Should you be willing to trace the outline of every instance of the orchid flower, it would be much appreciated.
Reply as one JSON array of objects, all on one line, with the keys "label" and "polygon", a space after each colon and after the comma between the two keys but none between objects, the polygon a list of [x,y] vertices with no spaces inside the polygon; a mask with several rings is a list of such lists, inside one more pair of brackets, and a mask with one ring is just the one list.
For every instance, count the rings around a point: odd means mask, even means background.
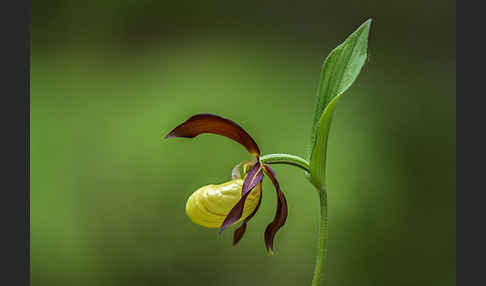
[{"label": "orchid flower", "polygon": [[219,185],[207,185],[194,192],[187,201],[186,208],[186,213],[193,222],[202,226],[212,228],[219,227],[220,234],[231,225],[239,222],[243,223],[234,231],[233,245],[237,244],[244,235],[248,222],[258,210],[262,199],[261,192],[264,175],[268,176],[272,182],[277,192],[277,204],[275,218],[266,228],[264,235],[266,250],[273,253],[273,243],[276,232],[286,223],[288,212],[287,202],[276,178],[275,171],[268,165],[260,161],[260,149],[252,137],[241,127],[231,120],[212,114],[199,114],[191,117],[168,133],[164,138],[184,137],[192,138],[204,133],[209,133],[221,135],[231,139],[243,145],[255,159],[239,163],[232,172],[232,181]]},{"label": "orchid flower", "polygon": [[319,197],[320,214],[318,237],[317,253],[312,286],[318,286],[323,277],[324,261],[327,256],[328,214],[326,175],[327,142],[334,111],[339,100],[356,79],[367,58],[367,47],[371,18],[364,23],[343,42],[333,50],[325,60],[322,66],[312,127],[309,152],[306,160],[298,156],[286,154],[270,154],[262,155],[258,146],[253,138],[241,127],[231,120],[212,114],[199,114],[191,117],[168,133],[164,138],[182,137],[193,138],[204,133],[211,133],[227,137],[243,145],[253,158],[238,164],[232,169],[232,180],[222,184],[205,186],[197,190],[188,198],[186,206],[186,214],[195,223],[205,227],[218,228],[220,233],[230,226],[241,222],[240,226],[234,231],[233,240],[233,245],[237,244],[244,235],[248,223],[258,210],[262,199],[262,180],[266,176],[271,180],[277,193],[277,205],[274,220],[265,228],[264,239],[267,251],[273,253],[274,238],[278,230],[285,224],[288,213],[288,206],[284,195],[277,180],[275,172],[268,164],[289,164],[303,169],[307,177],[316,190]]}]

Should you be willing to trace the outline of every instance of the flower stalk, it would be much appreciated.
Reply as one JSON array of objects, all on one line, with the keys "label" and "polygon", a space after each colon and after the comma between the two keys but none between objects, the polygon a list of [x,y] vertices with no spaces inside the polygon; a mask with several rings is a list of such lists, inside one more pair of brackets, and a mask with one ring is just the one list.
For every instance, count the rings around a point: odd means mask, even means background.
[{"label": "flower stalk", "polygon": [[264,155],[260,157],[260,161],[263,163],[270,164],[286,164],[295,166],[300,168],[307,172],[311,171],[310,170],[309,167],[309,163],[304,159],[300,157],[295,155],[285,154],[281,153],[283,154],[270,154]]}]

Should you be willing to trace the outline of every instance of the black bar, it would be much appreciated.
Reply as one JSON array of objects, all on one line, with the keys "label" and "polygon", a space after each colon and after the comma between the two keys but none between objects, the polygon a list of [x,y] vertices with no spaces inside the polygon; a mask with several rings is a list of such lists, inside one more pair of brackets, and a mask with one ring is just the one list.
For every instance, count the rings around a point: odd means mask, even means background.
[{"label": "black bar", "polygon": [[30,49],[29,16],[29,1],[23,0],[21,1],[4,1],[0,6],[1,63],[2,69],[1,81],[0,120],[2,128],[1,136],[2,148],[2,176],[0,207],[1,234],[0,279],[0,285],[29,285],[30,274],[29,261],[29,231],[30,227],[29,196],[30,175],[29,170],[29,135],[30,131],[29,104]]}]

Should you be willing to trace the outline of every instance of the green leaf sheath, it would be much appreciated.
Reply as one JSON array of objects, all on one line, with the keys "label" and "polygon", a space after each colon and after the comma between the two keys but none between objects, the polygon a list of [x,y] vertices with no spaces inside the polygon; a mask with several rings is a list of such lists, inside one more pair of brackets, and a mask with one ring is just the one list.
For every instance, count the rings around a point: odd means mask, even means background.
[{"label": "green leaf sheath", "polygon": [[310,164],[310,174],[311,182],[319,189],[324,189],[325,185],[325,169],[327,140],[333,113],[337,102],[342,94],[350,87],[357,77],[367,58],[367,48],[368,36],[371,23],[371,18],[364,23],[341,44],[332,51],[323,63],[318,90],[318,93],[311,135],[310,154],[309,158]]},{"label": "green leaf sheath", "polygon": [[327,146],[330,127],[334,110],[336,105],[340,98],[340,95],[331,101],[326,108],[322,115],[317,133],[316,143],[313,148],[312,155],[310,161],[310,179],[313,185],[319,190],[325,190],[326,186],[326,166]]}]

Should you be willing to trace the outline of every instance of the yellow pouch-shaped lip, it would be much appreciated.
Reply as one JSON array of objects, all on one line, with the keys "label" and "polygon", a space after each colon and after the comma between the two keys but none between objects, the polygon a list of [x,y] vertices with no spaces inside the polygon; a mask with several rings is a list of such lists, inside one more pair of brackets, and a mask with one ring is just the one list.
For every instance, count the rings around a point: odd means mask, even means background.
[{"label": "yellow pouch-shaped lip", "polygon": [[[243,180],[239,178],[222,184],[214,185],[213,184],[202,187],[194,192],[188,199],[186,205],[186,214],[193,222],[199,225],[210,228],[219,228],[230,211],[240,199],[242,190]],[[261,194],[261,184],[259,184],[251,192],[246,199],[242,216],[236,223],[242,221],[254,211],[258,204]]]}]

